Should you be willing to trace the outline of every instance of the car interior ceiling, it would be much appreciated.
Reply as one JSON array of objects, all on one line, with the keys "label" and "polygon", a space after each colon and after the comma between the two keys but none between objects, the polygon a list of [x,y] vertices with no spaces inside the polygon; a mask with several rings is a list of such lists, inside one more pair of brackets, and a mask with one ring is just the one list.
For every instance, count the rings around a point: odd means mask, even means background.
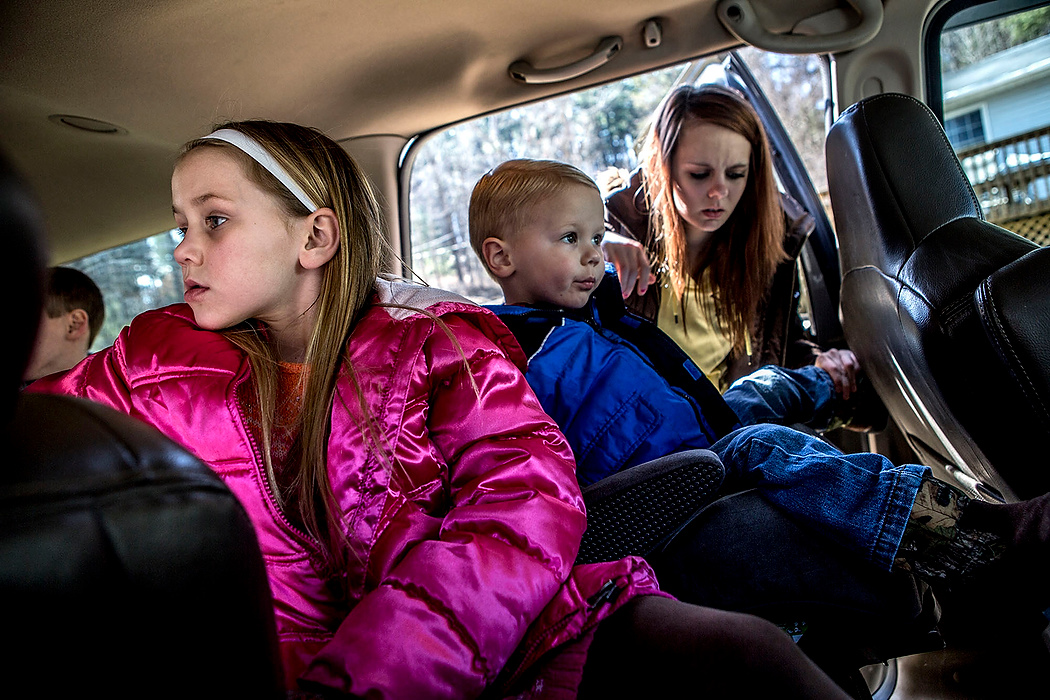
[{"label": "car interior ceiling", "polygon": [[[153,3],[150,11],[117,0],[99,3],[20,3],[8,9],[0,33],[0,104],[5,148],[39,193],[49,217],[53,260],[64,261],[170,227],[166,186],[177,147],[222,119],[260,117],[308,122],[347,143],[391,203],[397,201],[397,181],[392,175],[404,146],[417,135],[466,118],[720,51],[739,43],[718,21],[715,0],[657,0],[642,7],[627,0],[612,0],[596,5],[539,0],[525,6],[457,0],[436,4],[419,1],[390,4],[313,0],[295,3],[217,4],[203,0]],[[526,84],[511,78],[507,68],[518,61],[542,70],[581,60],[608,36],[622,36],[622,46],[613,59],[592,72],[565,82]],[[844,0],[764,0],[756,5],[770,31],[784,31],[806,18],[851,11]],[[646,44],[646,20],[658,18],[661,38],[656,45]],[[396,206],[388,209],[391,224],[399,224]]]}]

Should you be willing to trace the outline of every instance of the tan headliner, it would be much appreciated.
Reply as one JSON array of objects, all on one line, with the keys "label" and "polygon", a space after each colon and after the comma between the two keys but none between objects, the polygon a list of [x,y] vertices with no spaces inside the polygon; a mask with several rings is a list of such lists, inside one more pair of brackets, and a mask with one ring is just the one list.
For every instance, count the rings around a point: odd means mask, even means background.
[{"label": "tan headliner", "polygon": [[[515,104],[725,48],[734,41],[715,19],[714,0],[480,2],[476,0],[395,1],[323,0],[182,0],[73,2],[62,0],[7,7],[0,35],[0,143],[37,189],[50,222],[53,259],[59,262],[170,227],[168,184],[171,160],[178,146],[221,119],[257,117],[296,121],[321,128],[338,140],[382,133],[409,137],[437,126]],[[559,86],[524,86],[508,78],[507,65],[525,57],[541,68],[581,58],[610,33],[624,35],[625,47],[607,66],[585,77]],[[128,131],[123,135],[95,135],[49,122],[52,114],[70,114],[112,122]],[[788,16],[772,26],[787,29],[798,19],[834,5],[832,0],[765,0],[768,7],[781,8]],[[661,17],[665,42],[657,49],[644,49],[640,32],[646,18]]]}]

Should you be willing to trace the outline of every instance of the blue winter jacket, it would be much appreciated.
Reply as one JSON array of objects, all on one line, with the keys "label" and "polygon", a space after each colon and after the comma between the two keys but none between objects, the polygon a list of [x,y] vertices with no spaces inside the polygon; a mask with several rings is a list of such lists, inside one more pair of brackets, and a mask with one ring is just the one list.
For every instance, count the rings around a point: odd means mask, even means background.
[{"label": "blue winter jacket", "polygon": [[586,307],[578,310],[555,307],[494,305],[489,307],[512,330],[528,356],[527,379],[545,410],[564,432],[577,459],[577,479],[584,486],[624,469],[677,451],[707,447],[740,425],[761,422],[789,423],[828,420],[834,389],[828,373],[813,366],[794,371],[768,365],[736,382],[723,397],[691,359],[654,324],[625,309],[615,271],[609,266],[605,277]]}]

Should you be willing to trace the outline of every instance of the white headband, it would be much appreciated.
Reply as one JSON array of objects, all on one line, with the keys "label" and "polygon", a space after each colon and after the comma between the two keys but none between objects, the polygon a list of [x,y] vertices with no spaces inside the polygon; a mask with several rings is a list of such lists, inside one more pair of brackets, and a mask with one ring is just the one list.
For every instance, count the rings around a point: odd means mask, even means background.
[{"label": "white headband", "polygon": [[240,149],[258,163],[276,178],[311,212],[317,211],[320,207],[313,202],[280,164],[274,159],[272,155],[255,140],[249,136],[234,129],[224,128],[216,131],[202,138],[224,141]]}]

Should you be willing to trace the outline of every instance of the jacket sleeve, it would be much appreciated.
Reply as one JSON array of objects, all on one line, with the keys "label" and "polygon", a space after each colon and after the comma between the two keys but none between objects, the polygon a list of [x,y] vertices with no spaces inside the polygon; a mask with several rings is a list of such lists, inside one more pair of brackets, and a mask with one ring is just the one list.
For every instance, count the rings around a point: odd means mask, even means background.
[{"label": "jacket sleeve", "polygon": [[425,441],[447,467],[448,504],[437,537],[416,543],[382,581],[353,608],[332,639],[315,658],[301,682],[307,689],[317,683],[362,697],[475,697],[495,678],[530,626],[569,575],[585,526],[582,498],[575,480],[572,455],[556,426],[543,412],[519,368],[469,320],[454,316],[444,318],[459,346],[438,328],[423,342],[421,367],[429,392]]},{"label": "jacket sleeve", "polygon": [[806,424],[818,429],[826,427],[832,416],[835,397],[834,385],[826,370],[810,365],[793,370],[773,365],[767,365],[735,381],[724,393],[724,399],[740,419],[742,425],[753,425],[761,423],[775,423],[783,425]]},{"label": "jacket sleeve", "polygon": [[631,238],[644,244],[648,236],[649,216],[642,190],[641,168],[636,168],[627,182],[607,195],[605,199],[605,225],[606,229],[623,236]]}]

